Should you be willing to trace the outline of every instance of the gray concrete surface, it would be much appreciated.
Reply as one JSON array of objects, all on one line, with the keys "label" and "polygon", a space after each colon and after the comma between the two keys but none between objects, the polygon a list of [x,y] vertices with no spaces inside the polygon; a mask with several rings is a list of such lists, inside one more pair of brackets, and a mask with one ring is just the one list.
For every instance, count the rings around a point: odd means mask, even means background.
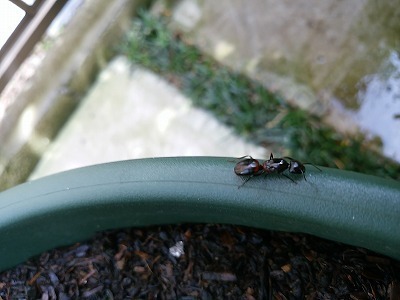
[{"label": "gray concrete surface", "polygon": [[[371,1],[359,0],[329,1],[309,0],[285,1],[261,0],[222,0],[218,1],[196,0],[180,0],[172,12],[172,27],[183,32],[185,36],[205,52],[232,68],[262,82],[267,87],[282,94],[286,100],[299,107],[316,114],[323,116],[326,122],[339,131],[353,134],[360,129],[369,135],[382,138],[384,154],[400,162],[400,134],[398,117],[400,109],[397,77],[400,72],[399,44],[400,36],[398,16],[400,12],[399,1]],[[380,110],[378,123],[376,109]]]},{"label": "gray concrete surface", "polygon": [[[182,29],[189,38],[204,51],[223,63],[260,81],[272,90],[282,93],[286,99],[300,107],[321,115],[326,115],[326,121],[342,131],[353,131],[357,129],[356,116],[343,107],[357,91],[353,86],[368,78],[369,72],[376,72],[385,61],[373,56],[376,43],[380,42],[384,50],[390,50],[390,39],[376,28],[370,32],[365,22],[379,23],[385,15],[384,10],[377,13],[379,17],[372,21],[368,19],[374,9],[373,3],[360,0],[323,3],[317,0],[285,1],[278,2],[261,0],[247,1],[239,0],[227,1],[180,0],[172,12],[172,27]],[[76,112],[43,156],[31,178],[36,178],[56,172],[82,166],[116,160],[160,156],[201,155],[230,156],[241,156],[247,154],[258,157],[265,157],[268,151],[250,144],[235,135],[208,113],[191,106],[190,101],[166,82],[146,70],[136,69],[131,70],[127,61],[120,57],[106,67]],[[392,158],[400,152],[387,152]],[[393,140],[400,144],[400,134]],[[383,86],[388,83],[383,80],[379,83]],[[162,0],[155,5],[162,5]],[[383,119],[387,115],[379,115]]]},{"label": "gray concrete surface", "polygon": [[171,156],[230,156],[237,157],[249,154],[256,157],[266,157],[266,149],[250,144],[242,138],[237,136],[208,112],[192,106],[190,101],[175,88],[154,74],[146,70],[132,67],[124,57],[117,57],[101,72],[98,79],[77,110],[71,117],[58,136],[44,155],[30,178],[33,179],[65,170],[99,163],[136,158]]}]

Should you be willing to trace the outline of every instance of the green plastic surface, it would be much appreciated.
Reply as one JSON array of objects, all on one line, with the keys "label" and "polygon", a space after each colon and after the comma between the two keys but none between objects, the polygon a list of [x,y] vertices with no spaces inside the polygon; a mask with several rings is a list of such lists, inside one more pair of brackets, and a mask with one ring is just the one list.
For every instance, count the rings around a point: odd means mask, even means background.
[{"label": "green plastic surface", "polygon": [[82,168],[53,175],[17,186],[0,194],[0,271],[8,268],[48,249],[73,243],[91,237],[95,232],[107,229],[134,226],[190,222],[238,224],[267,229],[307,233],[333,240],[364,247],[400,260],[400,186],[399,182],[356,173],[324,168],[320,172],[312,167],[307,168],[307,181],[300,175],[294,175],[297,185],[281,175],[260,176],[249,181],[242,188],[238,189],[243,179],[234,174],[232,158],[202,157],[177,157],[134,160],[111,163]]}]

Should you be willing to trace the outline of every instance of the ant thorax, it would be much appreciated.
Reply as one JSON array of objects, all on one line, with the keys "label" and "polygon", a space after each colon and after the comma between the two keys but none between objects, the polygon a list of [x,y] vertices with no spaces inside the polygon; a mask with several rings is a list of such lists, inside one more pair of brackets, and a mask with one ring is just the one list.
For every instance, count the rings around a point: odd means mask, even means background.
[{"label": "ant thorax", "polygon": [[280,173],[289,168],[289,164],[286,160],[279,158],[271,158],[263,163],[263,165],[265,172],[270,173],[276,173],[274,172]]}]

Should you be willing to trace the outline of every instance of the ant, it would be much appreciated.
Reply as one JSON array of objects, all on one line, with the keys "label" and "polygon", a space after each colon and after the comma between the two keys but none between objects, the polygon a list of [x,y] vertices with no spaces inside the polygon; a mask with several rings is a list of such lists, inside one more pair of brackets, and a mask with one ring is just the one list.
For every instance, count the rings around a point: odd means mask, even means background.
[{"label": "ant", "polygon": [[[274,158],[272,152],[269,159],[265,161],[261,164],[258,160],[254,159],[250,156],[244,156],[237,159],[243,159],[236,164],[234,170],[235,174],[241,176],[250,175],[238,188],[242,186],[249,180],[254,176],[258,176],[264,174],[269,174],[276,173],[281,174],[292,181],[292,182],[296,183],[292,178],[282,172],[286,170],[293,174],[302,174],[305,181],[307,181],[305,175],[305,164],[310,164],[320,171],[323,171],[311,163],[303,163],[290,157],[278,158]],[[249,157],[244,160],[245,157]]]}]

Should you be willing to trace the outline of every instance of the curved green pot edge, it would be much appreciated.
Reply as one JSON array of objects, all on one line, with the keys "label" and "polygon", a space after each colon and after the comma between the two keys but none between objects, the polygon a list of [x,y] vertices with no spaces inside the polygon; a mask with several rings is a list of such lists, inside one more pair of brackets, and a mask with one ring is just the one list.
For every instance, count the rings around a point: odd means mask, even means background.
[{"label": "curved green pot edge", "polygon": [[280,175],[260,176],[251,180],[239,189],[243,179],[233,173],[234,162],[232,158],[212,157],[174,157],[168,158],[152,158],[117,162],[97,165],[64,172],[25,183],[0,193],[0,271],[13,266],[43,251],[89,238],[101,230],[126,227],[184,223],[226,223],[266,229],[306,233],[336,241],[366,248],[400,260],[400,184],[396,181],[356,173],[325,168],[321,172],[311,167],[306,170],[307,182],[301,176],[291,175],[297,184]]}]

